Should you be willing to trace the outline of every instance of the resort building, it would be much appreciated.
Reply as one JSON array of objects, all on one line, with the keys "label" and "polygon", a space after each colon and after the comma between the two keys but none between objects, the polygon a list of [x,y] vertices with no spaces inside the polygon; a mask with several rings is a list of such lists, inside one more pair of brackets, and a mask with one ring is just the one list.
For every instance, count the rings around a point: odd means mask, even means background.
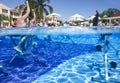
[{"label": "resort building", "polygon": [[19,12],[15,11],[12,9],[1,3],[0,4],[0,27],[10,27],[10,23],[13,18],[17,18],[19,14],[17,13]]},{"label": "resort building", "polygon": [[117,21],[119,24],[120,26],[120,11],[117,12],[113,15],[110,17],[106,17],[103,19],[108,20],[109,24],[108,22],[109,26],[113,26],[114,24],[113,23]]}]

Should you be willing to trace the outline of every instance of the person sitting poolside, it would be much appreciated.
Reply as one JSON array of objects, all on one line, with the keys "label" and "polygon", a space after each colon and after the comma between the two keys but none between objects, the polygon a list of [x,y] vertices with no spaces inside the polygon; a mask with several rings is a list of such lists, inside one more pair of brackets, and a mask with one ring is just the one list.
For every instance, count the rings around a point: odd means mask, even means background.
[{"label": "person sitting poolside", "polygon": [[114,25],[115,26],[120,26],[120,24],[118,20],[113,21],[115,22]]}]

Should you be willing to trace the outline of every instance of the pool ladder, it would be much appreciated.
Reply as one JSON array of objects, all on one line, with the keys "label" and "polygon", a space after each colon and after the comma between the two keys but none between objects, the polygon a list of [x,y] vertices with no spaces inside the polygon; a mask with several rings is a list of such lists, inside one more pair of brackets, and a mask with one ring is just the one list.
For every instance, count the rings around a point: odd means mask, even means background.
[{"label": "pool ladder", "polygon": [[[101,45],[97,45],[96,49],[98,49],[98,51],[102,51],[103,53],[104,60],[105,70],[105,80],[104,78],[102,79],[106,82],[109,82],[109,78],[108,71],[109,70],[108,67],[108,55],[109,47],[111,47],[114,51],[115,49],[116,55],[120,54],[117,52],[120,52],[116,49],[115,48],[110,42],[109,43],[108,37],[113,34],[102,34],[101,33],[100,38],[98,42],[102,43],[102,47]],[[93,78],[93,76],[91,80],[95,79]]]}]

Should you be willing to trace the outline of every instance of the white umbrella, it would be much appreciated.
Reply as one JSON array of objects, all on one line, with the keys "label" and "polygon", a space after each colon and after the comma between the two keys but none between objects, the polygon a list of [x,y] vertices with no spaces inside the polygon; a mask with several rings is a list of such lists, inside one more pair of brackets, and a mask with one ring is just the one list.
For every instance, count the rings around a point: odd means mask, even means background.
[{"label": "white umbrella", "polygon": [[46,17],[50,18],[54,16],[55,17],[60,17],[61,15],[57,13],[52,13],[46,16]]},{"label": "white umbrella", "polygon": [[[95,16],[93,16],[95,15],[91,16],[87,19],[89,20],[93,20]],[[97,19],[102,19],[100,17]]]},{"label": "white umbrella", "polygon": [[83,21],[84,19],[84,17],[83,16],[78,14],[75,14],[68,19],[71,21]]},{"label": "white umbrella", "polygon": [[77,18],[85,18],[81,15],[77,14],[74,15],[70,17]]},{"label": "white umbrella", "polygon": [[49,23],[57,23],[58,17],[62,16],[61,15],[57,13],[52,13],[48,15],[45,17],[52,20],[49,20]]},{"label": "white umbrella", "polygon": [[81,18],[70,18],[69,21],[83,21],[83,19]]},{"label": "white umbrella", "polygon": [[92,19],[96,16],[91,16],[87,19],[90,20],[94,20]]}]

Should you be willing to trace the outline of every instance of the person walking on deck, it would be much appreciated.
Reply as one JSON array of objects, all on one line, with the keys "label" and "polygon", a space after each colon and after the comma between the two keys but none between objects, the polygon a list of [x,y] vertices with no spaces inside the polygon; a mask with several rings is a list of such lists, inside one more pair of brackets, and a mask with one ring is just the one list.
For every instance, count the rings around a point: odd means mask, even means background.
[{"label": "person walking on deck", "polygon": [[98,21],[99,17],[99,13],[96,9],[96,14],[93,20],[93,26],[98,26]]}]

